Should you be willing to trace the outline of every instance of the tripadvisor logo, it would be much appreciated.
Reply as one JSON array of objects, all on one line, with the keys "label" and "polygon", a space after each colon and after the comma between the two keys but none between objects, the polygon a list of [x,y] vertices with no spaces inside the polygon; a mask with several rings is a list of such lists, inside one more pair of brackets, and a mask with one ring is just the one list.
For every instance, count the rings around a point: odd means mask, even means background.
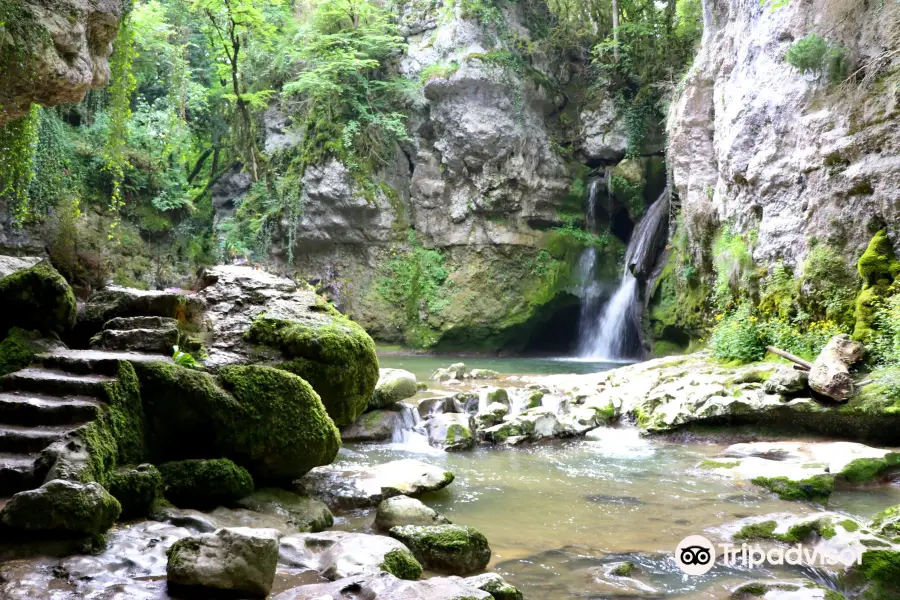
[{"label": "tripadvisor logo", "polygon": [[[732,567],[740,563],[751,569],[766,564],[778,566],[785,565],[814,567],[861,564],[862,551],[849,546],[839,550],[828,548],[806,546],[799,544],[787,548],[781,547],[767,548],[757,545],[722,543],[719,547],[723,564]],[[706,574],[715,564],[717,553],[716,545],[703,536],[693,535],[682,539],[674,551],[675,562],[684,573],[695,576]]]}]

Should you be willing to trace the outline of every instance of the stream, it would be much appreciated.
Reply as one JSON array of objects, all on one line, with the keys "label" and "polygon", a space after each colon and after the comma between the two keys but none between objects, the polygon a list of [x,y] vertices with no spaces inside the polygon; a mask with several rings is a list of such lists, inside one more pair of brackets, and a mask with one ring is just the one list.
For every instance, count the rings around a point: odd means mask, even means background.
[{"label": "stream", "polygon": [[[469,452],[445,453],[421,444],[347,444],[337,458],[343,464],[375,464],[403,458],[417,458],[446,468],[457,475],[453,485],[420,499],[455,522],[476,527],[486,535],[494,552],[489,569],[499,572],[531,599],[554,600],[577,598],[652,598],[676,595],[681,598],[728,598],[728,591],[746,580],[803,577],[799,570],[726,569],[721,565],[706,576],[690,577],[678,570],[670,555],[680,539],[697,533],[714,539],[717,530],[742,518],[773,513],[812,514],[818,510],[809,503],[784,501],[761,489],[697,472],[697,464],[723,450],[724,444],[672,442],[639,437],[636,428],[598,428],[582,439],[509,449],[477,448]],[[491,368],[505,373],[536,374],[587,372],[615,367],[611,364],[537,358],[463,358],[468,368]],[[883,509],[900,503],[900,486],[880,486],[859,490],[836,490],[826,509],[868,519]],[[458,361],[451,357],[383,356],[381,366],[409,369],[424,381],[433,365],[446,365]],[[374,516],[367,514],[340,518],[337,528],[367,532]],[[637,567],[635,578],[606,578],[613,562],[632,561]],[[805,572],[805,576],[824,582],[833,578],[828,573]]]}]

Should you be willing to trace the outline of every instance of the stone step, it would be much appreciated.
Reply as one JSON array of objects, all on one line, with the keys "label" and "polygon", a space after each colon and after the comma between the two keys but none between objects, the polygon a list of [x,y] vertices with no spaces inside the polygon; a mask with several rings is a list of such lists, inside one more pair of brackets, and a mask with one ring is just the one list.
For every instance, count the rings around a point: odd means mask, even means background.
[{"label": "stone step", "polygon": [[56,370],[37,368],[28,368],[10,374],[0,378],[0,390],[10,391],[32,392],[54,396],[102,396],[102,383],[113,381],[112,377],[95,374],[73,374]]},{"label": "stone step", "polygon": [[6,424],[31,426],[38,425],[54,425],[83,423],[96,419],[101,415],[103,408],[103,403],[94,398],[86,397],[68,397],[46,396],[32,393],[10,392],[0,394],[0,423]]},{"label": "stone step", "polygon": [[26,454],[0,453],[0,496],[8,496],[23,490],[32,488],[37,486],[36,478],[34,469],[35,461],[39,458],[39,454]]},{"label": "stone step", "polygon": [[12,425],[0,425],[0,453],[39,453],[48,446],[76,428],[69,425],[41,426],[32,427]]},{"label": "stone step", "polygon": [[92,349],[98,349],[143,352],[153,352],[171,355],[173,351],[173,346],[177,344],[179,336],[177,328],[159,329],[106,329],[91,338],[90,345]]},{"label": "stone step", "polygon": [[138,316],[134,317],[119,317],[111,319],[104,324],[103,330],[122,330],[145,329],[177,329],[178,325],[178,321],[173,318],[154,316]]},{"label": "stone step", "polygon": [[45,368],[80,374],[100,374],[114,376],[118,373],[119,361],[140,362],[171,361],[170,356],[150,353],[105,351],[101,350],[60,350],[49,353],[37,356]]}]

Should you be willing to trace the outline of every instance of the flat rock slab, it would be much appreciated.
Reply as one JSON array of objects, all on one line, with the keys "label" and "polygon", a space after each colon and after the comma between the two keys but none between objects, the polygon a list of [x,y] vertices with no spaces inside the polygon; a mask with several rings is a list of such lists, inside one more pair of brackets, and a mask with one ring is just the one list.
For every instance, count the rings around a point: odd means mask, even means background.
[{"label": "flat rock slab", "polygon": [[415,496],[440,489],[450,484],[454,478],[453,473],[414,459],[404,459],[370,467],[340,467],[331,465],[316,468],[296,482],[307,492],[322,499],[333,510],[347,510],[377,506],[385,498],[401,495]]},{"label": "flat rock slab", "polygon": [[357,600],[363,598],[370,600],[459,600],[463,598],[467,600],[492,600],[491,594],[472,586],[459,577],[438,577],[417,581],[408,581],[399,579],[387,573],[383,573],[373,576],[361,576],[342,579],[331,583],[302,586],[279,593],[272,600]]},{"label": "flat rock slab", "polygon": [[280,562],[284,565],[318,571],[325,578],[333,580],[362,575],[376,575],[382,571],[382,565],[385,561],[385,555],[392,551],[399,550],[409,553],[409,549],[399,541],[386,536],[338,531],[328,531],[319,533],[297,534],[283,537],[280,542]]}]

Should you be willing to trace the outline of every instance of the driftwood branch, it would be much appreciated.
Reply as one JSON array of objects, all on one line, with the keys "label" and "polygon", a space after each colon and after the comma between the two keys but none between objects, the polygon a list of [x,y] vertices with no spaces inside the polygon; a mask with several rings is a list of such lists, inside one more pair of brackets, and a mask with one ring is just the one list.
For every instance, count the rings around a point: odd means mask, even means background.
[{"label": "driftwood branch", "polygon": [[809,362],[797,356],[773,346],[766,346],[766,350],[772,353],[782,357],[802,367],[807,370],[811,370],[813,365]]}]

